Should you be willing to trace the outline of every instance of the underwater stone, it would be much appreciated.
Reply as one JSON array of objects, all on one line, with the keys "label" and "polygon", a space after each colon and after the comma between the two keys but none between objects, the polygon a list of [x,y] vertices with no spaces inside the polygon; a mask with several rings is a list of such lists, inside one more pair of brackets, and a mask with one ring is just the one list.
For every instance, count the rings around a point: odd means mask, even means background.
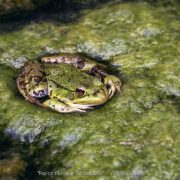
[{"label": "underwater stone", "polygon": [[15,139],[17,139],[22,142],[30,143],[34,142],[35,138],[41,133],[44,131],[46,125],[41,124],[37,123],[38,118],[35,118],[31,116],[24,116],[18,119],[14,122],[10,123],[8,127],[5,128],[4,133],[8,135]]}]

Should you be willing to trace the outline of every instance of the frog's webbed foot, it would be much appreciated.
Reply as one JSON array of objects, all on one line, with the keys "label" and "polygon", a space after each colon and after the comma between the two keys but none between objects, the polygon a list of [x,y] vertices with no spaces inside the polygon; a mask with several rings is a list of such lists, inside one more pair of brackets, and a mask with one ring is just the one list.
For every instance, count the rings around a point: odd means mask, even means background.
[{"label": "frog's webbed foot", "polygon": [[106,86],[108,90],[109,94],[109,98],[111,98],[117,90],[118,93],[119,92],[121,92],[120,86],[121,88],[121,82],[119,78],[115,76],[111,75],[109,75],[104,78],[104,83]]}]

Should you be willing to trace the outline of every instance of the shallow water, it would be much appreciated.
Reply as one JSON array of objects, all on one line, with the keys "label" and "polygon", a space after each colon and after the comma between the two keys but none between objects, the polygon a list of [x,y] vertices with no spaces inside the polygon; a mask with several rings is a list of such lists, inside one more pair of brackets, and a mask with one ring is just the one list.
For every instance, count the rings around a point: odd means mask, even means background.
[{"label": "shallow water", "polygon": [[[0,141],[1,148],[0,153],[0,176],[4,177],[39,178],[56,179],[60,178],[71,179],[84,178],[83,173],[87,178],[118,179],[134,179],[138,177],[144,179],[179,179],[179,159],[180,153],[179,149],[180,139],[179,135],[180,127],[180,83],[179,79],[180,75],[180,35],[179,31],[180,27],[179,17],[177,13],[179,6],[172,7],[154,6],[147,3],[113,3],[103,4],[94,8],[80,11],[80,16],[73,21],[67,22],[58,21],[57,14],[52,18],[48,19],[44,18],[31,21],[14,28],[14,23],[6,24],[8,31],[3,30],[0,37],[0,130],[2,137]],[[123,82],[122,93],[116,96],[106,104],[98,109],[92,110],[85,114],[61,114],[30,104],[19,94],[15,82],[20,67],[27,61],[31,59],[35,59],[46,53],[57,52],[83,53],[99,61],[105,61],[116,67]],[[6,168],[10,167],[9,173]]]}]

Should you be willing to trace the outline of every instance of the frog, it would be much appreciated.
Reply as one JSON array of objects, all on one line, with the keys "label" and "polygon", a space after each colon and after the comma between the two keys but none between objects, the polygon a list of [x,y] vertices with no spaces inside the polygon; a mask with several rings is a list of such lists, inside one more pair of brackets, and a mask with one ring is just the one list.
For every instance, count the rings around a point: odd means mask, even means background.
[{"label": "frog", "polygon": [[110,99],[111,99],[116,92],[121,92],[121,81],[118,76],[107,74],[107,66],[105,65],[78,54],[72,54],[64,53],[55,55],[45,56],[40,59],[40,62],[33,60],[27,62],[21,69],[16,81],[19,92],[24,96],[24,98],[32,103],[40,106],[46,108],[62,113],[79,112],[87,112],[87,110],[92,109],[106,103]]}]

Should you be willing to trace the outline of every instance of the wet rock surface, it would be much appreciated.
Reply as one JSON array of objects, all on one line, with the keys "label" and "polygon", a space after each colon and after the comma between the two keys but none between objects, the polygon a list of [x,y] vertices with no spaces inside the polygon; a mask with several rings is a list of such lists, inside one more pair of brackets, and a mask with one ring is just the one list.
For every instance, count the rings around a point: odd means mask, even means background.
[{"label": "wet rock surface", "polygon": [[[92,172],[100,174],[99,178],[113,177],[117,179],[124,173],[129,173],[129,177],[133,177],[139,172],[139,177],[161,179],[179,179],[179,165],[180,123],[179,107],[180,99],[180,63],[179,35],[180,24],[177,14],[161,6],[153,6],[147,3],[117,3],[99,5],[98,8],[81,11],[81,16],[74,22],[65,23],[56,21],[33,21],[11,31],[3,32],[0,37],[0,119],[1,131],[3,135],[15,141],[27,145],[28,152],[19,147],[21,152],[20,159],[26,164],[25,168],[16,173],[24,172],[24,177],[30,173],[30,178],[39,176],[38,171],[62,172],[66,173],[71,172],[76,174],[72,176],[66,174],[47,176],[48,178],[57,179],[63,176],[67,179],[76,179],[84,173]],[[15,82],[20,67],[27,61],[31,59],[35,59],[47,53],[60,52],[83,53],[99,61],[107,61],[116,67],[123,82],[122,93],[116,96],[105,105],[86,114],[61,114],[30,104],[19,94]],[[0,170],[4,167],[0,161]],[[6,160],[14,162],[13,158]],[[87,176],[90,180],[93,176]]]}]

